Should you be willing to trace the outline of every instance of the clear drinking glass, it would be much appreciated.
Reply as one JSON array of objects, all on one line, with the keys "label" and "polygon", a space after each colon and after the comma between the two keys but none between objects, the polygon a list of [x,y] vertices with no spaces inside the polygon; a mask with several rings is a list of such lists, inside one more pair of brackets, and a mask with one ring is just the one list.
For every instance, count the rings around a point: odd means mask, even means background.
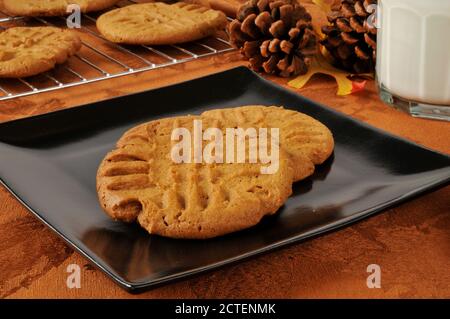
[{"label": "clear drinking glass", "polygon": [[377,65],[376,70],[381,99],[388,104],[408,112],[413,116],[450,121],[450,0],[379,0],[378,14]]}]

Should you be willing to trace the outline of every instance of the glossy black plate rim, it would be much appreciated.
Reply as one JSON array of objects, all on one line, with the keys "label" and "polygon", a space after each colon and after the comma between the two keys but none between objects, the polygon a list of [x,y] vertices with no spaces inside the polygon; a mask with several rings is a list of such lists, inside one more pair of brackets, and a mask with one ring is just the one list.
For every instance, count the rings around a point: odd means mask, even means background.
[{"label": "glossy black plate rim", "polygon": [[[87,259],[120,286],[131,293],[137,293],[143,290],[160,285],[167,282],[176,280],[208,271],[265,253],[284,246],[292,244],[336,230],[360,221],[362,219],[378,213],[388,208],[402,203],[408,200],[446,185],[450,183],[450,168],[448,173],[438,180],[431,182],[420,187],[395,199],[387,201],[365,210],[359,212],[335,222],[320,226],[315,229],[302,234],[285,239],[248,252],[243,254],[201,267],[166,276],[146,282],[129,282],[112,272],[93,257],[52,225],[14,192],[0,176],[0,183],[28,210],[46,226],[54,232],[61,238],[71,247]],[[223,73],[241,71],[249,73],[267,85],[276,87],[282,89],[284,93],[289,94],[298,98],[297,94],[280,86],[266,79],[245,67],[241,66],[195,79],[153,89],[124,95],[110,99],[113,100],[166,88],[174,87],[192,81],[219,76]],[[450,155],[444,154],[384,131],[378,128],[357,120],[326,106],[301,96],[304,99],[312,103],[316,104],[339,117],[343,117],[361,126],[369,129],[378,133],[401,141],[422,149],[436,153],[446,157],[450,159]],[[20,124],[24,122],[53,116],[58,113],[63,112],[76,112],[81,108],[87,108],[92,107],[97,103],[101,103],[109,100],[101,100],[97,102],[82,105],[29,117],[3,123],[0,123],[0,130],[6,126]]]}]

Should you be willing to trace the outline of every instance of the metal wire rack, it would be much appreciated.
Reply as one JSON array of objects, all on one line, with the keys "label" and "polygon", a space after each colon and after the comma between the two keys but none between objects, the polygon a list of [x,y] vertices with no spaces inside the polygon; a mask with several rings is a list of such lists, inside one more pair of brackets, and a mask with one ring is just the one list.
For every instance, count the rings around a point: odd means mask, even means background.
[{"label": "metal wire rack", "polygon": [[[222,32],[213,37],[181,45],[157,46],[149,46],[145,45],[135,46],[120,45],[107,41],[98,31],[95,26],[96,20],[101,13],[82,14],[81,29],[76,29],[82,40],[82,49],[64,64],[58,66],[53,70],[29,78],[7,79],[0,79],[0,101],[91,83],[175,65],[201,58],[234,50],[229,43],[226,33]],[[62,17],[47,18],[41,17],[26,18],[22,17],[14,17],[0,11],[0,30],[13,26],[34,26],[41,25],[66,27],[66,18]],[[120,7],[139,2],[135,0],[126,0],[119,3],[116,7]]]}]

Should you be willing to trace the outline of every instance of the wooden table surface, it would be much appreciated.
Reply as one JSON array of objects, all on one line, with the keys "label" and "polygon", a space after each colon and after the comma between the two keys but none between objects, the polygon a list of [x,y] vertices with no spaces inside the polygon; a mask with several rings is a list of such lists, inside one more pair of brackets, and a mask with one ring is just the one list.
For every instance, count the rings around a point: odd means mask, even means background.
[{"label": "wooden table surface", "polygon": [[[0,298],[90,298],[94,297],[117,298],[254,298],[379,297],[383,298],[402,297],[450,297],[450,187],[447,186],[341,230],[201,275],[163,286],[138,295],[128,294],[69,247],[35,218],[6,190],[0,187]],[[184,81],[244,64],[237,51],[172,67],[63,90],[7,101],[0,102],[0,121],[7,121],[121,95]],[[450,123],[413,118],[383,104],[379,99],[373,81],[369,82],[367,90],[347,97],[335,96],[336,85],[332,78],[317,75],[306,87],[296,92],[357,119],[435,150],[450,154]],[[75,263],[81,267],[81,289],[69,289],[66,284],[67,266]],[[368,264],[378,264],[381,268],[381,289],[369,289],[366,284]],[[267,77],[286,87],[287,80]]]}]

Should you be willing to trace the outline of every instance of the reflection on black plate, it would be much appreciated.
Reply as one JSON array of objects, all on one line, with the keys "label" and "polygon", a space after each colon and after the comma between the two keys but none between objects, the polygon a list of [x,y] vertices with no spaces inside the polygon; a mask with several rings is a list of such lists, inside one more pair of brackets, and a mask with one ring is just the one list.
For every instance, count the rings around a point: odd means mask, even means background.
[{"label": "reflection on black plate", "polygon": [[[123,287],[135,291],[177,278],[209,269],[343,226],[450,181],[450,158],[381,132],[295,94],[262,79],[243,67],[177,85],[26,119],[0,124],[0,176],[4,184],[37,216]],[[205,241],[188,241],[168,239],[149,235],[137,225],[128,225],[110,220],[99,207],[95,187],[96,170],[103,157],[125,131],[139,123],[176,114],[198,113],[210,108],[234,107],[247,104],[282,105],[309,114],[326,124],[333,132],[336,144],[334,156],[318,168],[312,178],[294,185],[294,193],[277,215],[263,219],[262,223],[248,230]]]}]

